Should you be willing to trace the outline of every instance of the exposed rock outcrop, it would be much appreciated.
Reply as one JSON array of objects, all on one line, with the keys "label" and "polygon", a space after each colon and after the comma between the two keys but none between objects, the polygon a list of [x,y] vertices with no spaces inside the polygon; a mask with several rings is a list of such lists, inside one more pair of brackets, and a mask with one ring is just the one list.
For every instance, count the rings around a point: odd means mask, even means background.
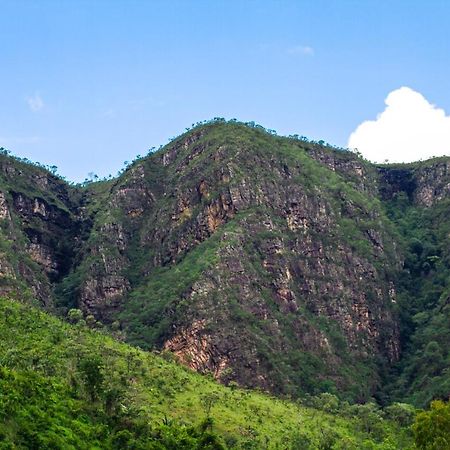
[{"label": "exposed rock outcrop", "polygon": [[197,371],[212,373],[218,380],[294,395],[319,391],[332,384],[357,401],[370,397],[379,382],[378,364],[388,366],[400,358],[400,334],[396,306],[396,281],[403,264],[402,247],[380,202],[401,196],[419,206],[430,207],[450,196],[449,161],[441,159],[415,165],[375,167],[354,154],[306,142],[281,138],[237,124],[217,124],[201,127],[175,140],[161,151],[133,163],[119,178],[85,187],[71,187],[48,172],[1,155],[0,172],[3,182],[0,194],[0,221],[3,245],[0,260],[1,293],[11,293],[25,286],[49,308],[53,301],[60,309],[75,307],[107,324],[118,321],[132,343],[172,351],[185,364]]}]

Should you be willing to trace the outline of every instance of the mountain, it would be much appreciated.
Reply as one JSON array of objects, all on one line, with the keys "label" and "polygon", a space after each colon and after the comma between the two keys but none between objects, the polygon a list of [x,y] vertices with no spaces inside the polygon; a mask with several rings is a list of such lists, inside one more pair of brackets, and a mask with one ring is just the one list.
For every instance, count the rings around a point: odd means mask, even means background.
[{"label": "mountain", "polygon": [[1,294],[36,299],[50,311],[65,315],[79,308],[89,324],[102,323],[130,343],[145,349],[167,350],[175,354],[178,360],[198,372],[210,374],[219,381],[296,397],[328,391],[350,401],[364,402],[374,396],[381,402],[406,399],[419,405],[449,394],[449,308],[450,158],[440,158],[408,165],[373,165],[354,153],[294,137],[282,138],[255,125],[215,121],[194,128],[153,154],[137,159],[117,178],[81,186],[73,186],[48,171],[3,154],[0,158]]}]

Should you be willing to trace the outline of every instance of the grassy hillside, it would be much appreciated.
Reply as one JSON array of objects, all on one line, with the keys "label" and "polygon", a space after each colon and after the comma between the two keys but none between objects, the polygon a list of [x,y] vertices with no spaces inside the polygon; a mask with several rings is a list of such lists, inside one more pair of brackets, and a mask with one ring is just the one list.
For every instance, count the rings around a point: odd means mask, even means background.
[{"label": "grassy hillside", "polygon": [[274,398],[259,392],[242,390],[233,385],[225,387],[171,362],[168,356],[148,353],[116,341],[99,330],[90,330],[73,312],[70,319],[78,324],[70,325],[26,304],[2,298],[0,302],[0,449],[91,449],[95,448],[216,449],[224,448],[249,449],[410,449],[411,437],[405,425],[410,420],[411,412],[406,406],[395,405],[382,411],[372,404],[351,406],[328,394],[306,400],[320,409],[303,406],[299,403]]}]

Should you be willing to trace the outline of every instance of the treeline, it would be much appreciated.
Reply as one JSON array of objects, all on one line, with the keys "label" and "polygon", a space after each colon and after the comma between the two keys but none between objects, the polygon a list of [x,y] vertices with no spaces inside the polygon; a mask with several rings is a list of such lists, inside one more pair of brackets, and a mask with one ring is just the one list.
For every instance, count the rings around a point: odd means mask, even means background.
[{"label": "treeline", "polygon": [[[82,182],[74,182],[69,180],[64,176],[58,173],[58,167],[55,165],[46,165],[39,162],[33,161],[25,157],[20,157],[15,155],[9,150],[0,146],[0,155],[7,156],[14,159],[19,162],[34,166],[49,172],[54,176],[64,181],[73,186],[78,186],[85,187],[93,183],[108,181],[120,176],[130,167],[137,162],[166,147],[162,144],[157,147],[154,146],[148,149],[144,155],[138,154],[132,160],[123,162],[123,167],[117,171],[115,175],[111,174],[101,177],[94,172],[90,172]],[[285,136],[278,135],[276,131],[265,127],[253,121],[247,122],[241,122],[234,118],[227,120],[221,117],[214,117],[216,118],[195,122],[189,127],[185,128],[185,134],[204,126],[218,124],[236,124],[259,130],[271,135],[294,140],[297,140],[310,145],[325,146],[331,149],[342,151],[352,151],[347,148],[343,148],[329,143],[324,140],[314,140],[310,139],[305,136],[296,134]],[[177,136],[168,139],[168,145],[181,137]],[[354,150],[360,156],[362,155],[356,150]]]}]

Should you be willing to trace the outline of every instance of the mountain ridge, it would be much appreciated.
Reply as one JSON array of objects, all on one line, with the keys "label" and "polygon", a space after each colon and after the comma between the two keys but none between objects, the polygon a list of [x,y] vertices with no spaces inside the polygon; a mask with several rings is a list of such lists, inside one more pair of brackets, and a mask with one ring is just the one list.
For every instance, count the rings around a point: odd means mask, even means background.
[{"label": "mountain ridge", "polygon": [[[275,136],[258,127],[220,121],[195,128],[171,142],[161,150],[134,162],[118,178],[81,187],[69,186],[48,172],[20,165],[6,156],[1,156],[1,193],[2,241],[5,254],[17,253],[15,267],[2,257],[2,293],[11,294],[13,284],[31,287],[30,297],[38,297],[49,307],[63,312],[78,307],[88,316],[120,329],[129,341],[147,348],[162,348],[173,351],[182,362],[199,371],[212,373],[218,380],[295,396],[323,391],[338,392],[348,399],[362,401],[376,395],[412,334],[403,335],[397,296],[405,297],[400,281],[407,257],[407,246],[398,235],[401,229],[389,213],[389,206],[404,200],[408,211],[417,208],[432,209],[448,201],[450,159],[441,158],[409,165],[375,166],[355,154],[298,139]],[[72,247],[60,247],[67,230]]]}]

